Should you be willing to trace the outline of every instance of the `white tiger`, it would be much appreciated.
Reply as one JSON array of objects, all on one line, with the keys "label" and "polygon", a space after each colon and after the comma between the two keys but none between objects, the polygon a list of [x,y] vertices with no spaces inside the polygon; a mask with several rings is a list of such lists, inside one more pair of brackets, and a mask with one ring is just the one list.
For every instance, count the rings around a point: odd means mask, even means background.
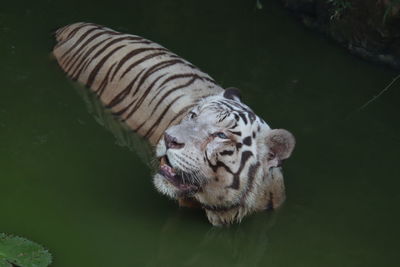
[{"label": "white tiger", "polygon": [[59,29],[56,33],[57,43],[53,52],[60,66],[72,79],[84,84],[97,94],[102,103],[117,117],[131,129],[147,139],[152,145],[156,145],[156,155],[160,162],[160,167],[153,179],[155,186],[160,192],[178,200],[181,205],[198,205],[204,209],[210,222],[214,225],[228,224],[242,219],[245,215],[252,212],[275,208],[281,205],[285,198],[285,191],[280,162],[290,156],[295,145],[294,136],[284,129],[272,129],[247,106],[241,102],[237,89],[231,88],[224,90],[209,76],[185,60],[172,53],[162,46],[138,36],[120,33],[96,24],[86,23],[75,23]]}]

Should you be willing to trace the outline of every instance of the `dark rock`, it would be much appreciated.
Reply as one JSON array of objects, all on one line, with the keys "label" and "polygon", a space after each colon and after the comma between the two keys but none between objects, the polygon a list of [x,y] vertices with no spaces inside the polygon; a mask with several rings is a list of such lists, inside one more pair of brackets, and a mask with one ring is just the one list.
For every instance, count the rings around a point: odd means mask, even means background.
[{"label": "dark rock", "polygon": [[307,26],[313,29],[324,33],[348,49],[351,53],[370,61],[387,65],[400,70],[400,1],[392,0],[281,0],[287,8]]}]

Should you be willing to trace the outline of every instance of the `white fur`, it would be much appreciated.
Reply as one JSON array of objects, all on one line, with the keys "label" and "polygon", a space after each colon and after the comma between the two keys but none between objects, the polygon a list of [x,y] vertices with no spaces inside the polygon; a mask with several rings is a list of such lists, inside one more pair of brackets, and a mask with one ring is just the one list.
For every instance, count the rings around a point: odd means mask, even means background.
[{"label": "white fur", "polygon": [[[245,124],[242,119],[238,121],[238,126],[232,131],[241,132],[241,136],[231,134],[228,140],[215,137],[214,133],[222,132],[229,134],[228,125],[232,125],[235,121],[232,112],[222,105],[218,105],[218,101],[236,101],[235,105],[239,104],[244,108],[250,109],[236,100],[225,100],[221,94],[204,99],[191,111],[196,115],[195,119],[190,117],[191,113],[178,124],[167,129],[166,133],[177,139],[185,147],[178,149],[167,149],[163,139],[157,144],[156,153],[158,157],[166,155],[174,169],[186,172],[192,172],[196,174],[193,179],[201,183],[201,190],[192,196],[202,205],[208,207],[230,207],[228,210],[214,210],[206,209],[206,213],[209,220],[213,225],[218,225],[241,221],[246,214],[265,209],[270,205],[275,208],[282,203],[285,195],[282,175],[279,168],[275,168],[278,161],[276,158],[269,159],[270,148],[266,145],[268,135],[273,132],[267,124],[257,117],[254,122]],[[179,198],[179,190],[173,185],[165,181],[162,175],[156,174],[154,178],[154,184],[160,192],[174,198]],[[241,149],[236,149],[236,143],[243,143],[244,138],[251,136],[256,132],[256,138],[251,137],[251,145],[242,145]],[[236,173],[242,168],[239,177],[239,188],[235,189],[231,186],[235,176],[229,172]],[[249,151],[253,154],[242,167],[240,163],[243,156],[243,151]],[[215,165],[219,161],[229,168],[230,172],[221,166],[215,170],[209,165]],[[249,169],[257,164],[259,166],[256,170],[253,177],[248,177]],[[226,150],[234,151],[233,155],[221,157],[219,153]],[[231,116],[220,124],[217,120],[227,113]],[[206,154],[209,160],[203,160]],[[231,205],[238,205],[236,208]]]}]

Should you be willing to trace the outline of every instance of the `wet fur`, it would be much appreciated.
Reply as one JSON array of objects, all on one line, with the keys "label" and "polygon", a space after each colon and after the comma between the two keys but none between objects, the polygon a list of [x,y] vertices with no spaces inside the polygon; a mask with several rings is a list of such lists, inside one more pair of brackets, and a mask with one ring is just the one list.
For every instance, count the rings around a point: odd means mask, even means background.
[{"label": "wet fur", "polygon": [[[238,90],[233,88],[224,90],[209,76],[190,63],[157,44],[139,36],[120,33],[105,27],[90,23],[75,23],[59,29],[55,34],[57,42],[53,53],[62,70],[72,79],[86,85],[110,111],[114,117],[121,121],[131,130],[146,138],[151,145],[155,145],[158,158],[167,155],[173,167],[185,182],[198,185],[198,191],[181,191],[172,185],[159,173],[155,174],[153,179],[155,187],[162,193],[183,203],[186,198],[192,200],[204,209],[210,222],[214,225],[218,225],[241,221],[244,216],[252,212],[275,208],[281,205],[285,198],[284,184],[280,166],[280,161],[290,156],[294,146],[294,137],[286,130],[273,130],[247,106],[241,102]],[[181,149],[167,149],[164,138],[164,133],[168,133],[185,144]],[[221,132],[227,135],[228,139],[218,140]]]}]

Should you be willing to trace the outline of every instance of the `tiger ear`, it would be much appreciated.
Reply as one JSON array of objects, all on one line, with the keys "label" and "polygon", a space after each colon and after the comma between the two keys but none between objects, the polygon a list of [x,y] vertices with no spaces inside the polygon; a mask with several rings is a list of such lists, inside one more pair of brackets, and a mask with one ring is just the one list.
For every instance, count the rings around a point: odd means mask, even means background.
[{"label": "tiger ear", "polygon": [[241,95],[239,89],[238,89],[234,87],[228,87],[230,88],[226,88],[223,94],[224,97],[228,99],[234,100],[240,102],[241,102]]},{"label": "tiger ear", "polygon": [[279,166],[282,160],[289,158],[295,146],[295,139],[293,135],[289,131],[282,129],[274,129],[269,131],[266,138],[266,144],[269,148],[268,163],[269,167],[275,167]]}]

